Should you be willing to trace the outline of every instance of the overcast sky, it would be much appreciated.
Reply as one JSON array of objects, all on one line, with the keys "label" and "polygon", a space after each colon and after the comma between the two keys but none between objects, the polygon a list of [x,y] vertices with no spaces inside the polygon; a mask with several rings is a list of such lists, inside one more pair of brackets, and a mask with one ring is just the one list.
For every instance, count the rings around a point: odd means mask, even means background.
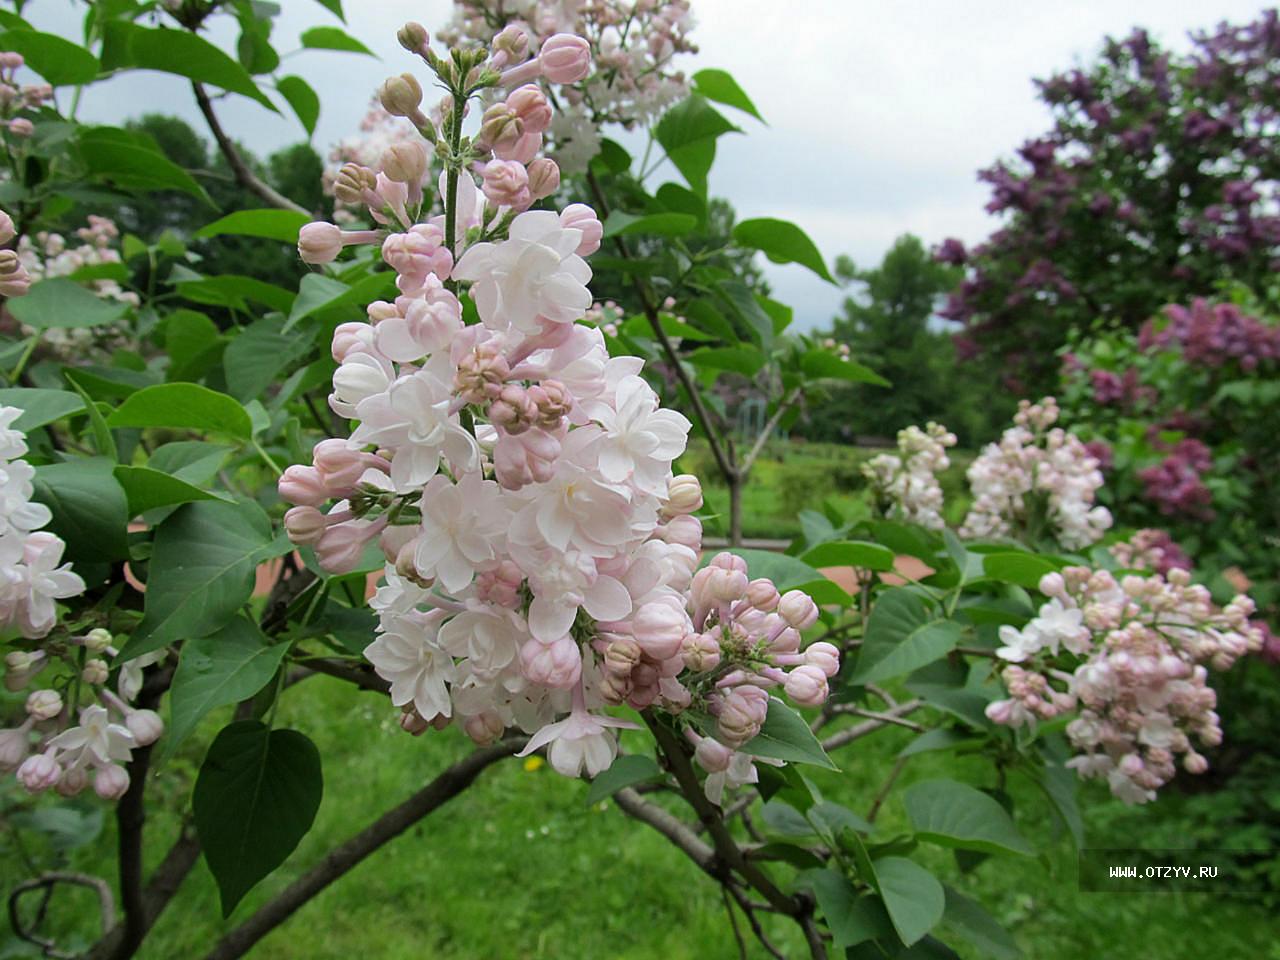
[{"label": "overcast sky", "polygon": [[[1047,128],[1049,116],[1036,99],[1032,79],[1094,58],[1103,39],[1142,24],[1163,42],[1184,50],[1188,30],[1252,19],[1264,5],[1257,0],[913,0],[889,3],[882,0],[693,0],[699,55],[685,59],[688,72],[710,65],[730,70],[754,100],[770,126],[739,116],[746,135],[724,137],[711,179],[711,190],[730,199],[741,217],[774,216],[793,220],[807,231],[829,261],[846,252],[861,266],[873,266],[896,236],[912,231],[932,243],[950,235],[974,242],[989,234],[994,222],[983,211],[987,196],[975,172]],[[321,151],[355,130],[371,92],[387,74],[413,69],[415,63],[395,42],[395,29],[408,18],[434,28],[447,20],[449,0],[346,0],[350,31],[382,58],[309,50],[286,58],[280,72],[298,72],[316,87],[324,104],[314,142]],[[201,123],[186,82],[163,74],[125,75],[87,90],[80,117],[114,122],[149,111],[171,112]],[[279,118],[249,100],[230,96],[219,107],[227,129],[263,154],[306,135],[288,113]],[[797,266],[767,266],[777,296],[793,305],[804,328],[826,323],[843,295]],[[317,0],[285,0],[273,39],[278,50],[287,52],[302,29],[321,23],[338,23]],[[41,27],[75,36],[84,4],[75,0],[32,0],[26,11]],[[233,32],[212,38],[234,50]]]}]

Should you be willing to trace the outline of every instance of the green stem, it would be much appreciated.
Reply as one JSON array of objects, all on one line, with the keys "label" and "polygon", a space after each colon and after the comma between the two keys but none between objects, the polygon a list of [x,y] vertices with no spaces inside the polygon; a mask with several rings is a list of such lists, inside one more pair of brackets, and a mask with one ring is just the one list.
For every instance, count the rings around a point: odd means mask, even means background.
[{"label": "green stem", "polygon": [[[452,92],[453,102],[449,119],[446,192],[445,229],[446,241],[450,253],[457,257],[457,216],[456,211],[459,179],[462,163],[460,148],[462,129],[462,116],[465,109],[467,98],[465,91],[456,87]],[[446,282],[446,287],[453,293],[457,294],[457,281],[452,278]]]},{"label": "green stem", "polygon": [[40,333],[36,332],[29,337],[26,347],[21,355],[17,364],[10,374],[9,377],[11,383],[16,384],[32,354],[40,338]]}]

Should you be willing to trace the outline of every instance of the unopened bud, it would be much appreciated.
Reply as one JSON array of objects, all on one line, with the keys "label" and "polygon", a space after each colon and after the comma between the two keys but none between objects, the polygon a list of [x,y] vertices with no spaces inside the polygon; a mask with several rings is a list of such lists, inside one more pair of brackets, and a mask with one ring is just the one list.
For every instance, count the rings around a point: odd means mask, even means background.
[{"label": "unopened bud", "polygon": [[386,80],[379,89],[379,99],[384,109],[394,116],[413,118],[418,117],[423,97],[422,86],[412,74],[406,73]]}]

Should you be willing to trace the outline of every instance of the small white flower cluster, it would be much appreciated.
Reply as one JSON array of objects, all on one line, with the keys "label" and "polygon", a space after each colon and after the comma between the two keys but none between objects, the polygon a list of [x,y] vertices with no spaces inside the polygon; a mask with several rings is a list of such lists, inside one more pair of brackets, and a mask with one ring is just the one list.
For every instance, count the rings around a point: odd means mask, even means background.
[{"label": "small white flower cluster", "polygon": [[862,466],[862,473],[867,479],[880,511],[885,517],[919,524],[930,529],[941,530],[946,525],[942,514],[943,494],[936,475],[950,466],[945,449],[956,445],[957,437],[938,424],[931,422],[922,430],[913,424],[897,434],[898,454],[879,454]]},{"label": "small white flower cluster", "polygon": [[[457,721],[477,743],[494,742],[511,726],[533,734],[525,752],[547,746],[551,766],[569,776],[601,773],[617,755],[613,729],[635,725],[602,712],[613,704],[678,713],[693,708],[714,719],[723,754],[703,762],[713,772],[749,777],[750,761],[728,757],[760,731],[774,685],[806,705],[824,700],[839,657],[828,644],[801,653],[799,631],[819,615],[811,599],[796,590],[782,598],[769,581],[747,581],[744,561],[727,553],[699,572],[701,491],[696,477],[672,477],[671,462],[685,450],[689,420],[661,406],[636,357],[609,357],[601,331],[580,323],[591,306],[589,256],[600,244],[602,226],[590,208],[574,203],[561,212],[525,209],[544,192],[529,190],[556,165],[536,155],[552,110],[531,76],[569,84],[588,72],[586,45],[576,37],[550,36],[527,64],[504,32],[487,48],[446,60],[427,52],[425,30],[410,24],[400,41],[445,77],[454,69],[517,89],[486,110],[472,161],[442,175],[437,189],[444,212],[433,217],[425,151],[401,145],[377,175],[349,163],[338,187],[362,198],[383,230],[344,233],[332,224],[310,224],[300,233],[300,252],[307,262],[331,261],[347,243],[376,243],[397,275],[398,299],[369,305],[369,323],[345,323],[335,330],[333,411],[357,423],[349,438],[320,441],[310,466],[289,466],[279,482],[281,496],[294,504],[284,523],[295,542],[312,546],[322,568],[351,571],[375,539],[385,559],[385,582],[371,603],[379,616],[378,637],[365,651],[413,734]],[[421,88],[407,73],[383,86],[383,101],[436,142],[455,135],[421,111]],[[465,326],[455,285],[466,281],[481,322]]]},{"label": "small white flower cluster", "polygon": [[520,32],[534,52],[552,35],[572,34],[585,38],[591,46],[594,68],[590,74],[562,90],[560,108],[549,130],[553,156],[566,173],[582,172],[600,149],[601,128],[614,123],[629,130],[650,124],[671,104],[684,97],[690,89],[684,74],[671,68],[677,54],[697,52],[688,35],[694,26],[688,0],[590,0],[567,3],[562,0],[458,0],[452,21],[439,35],[449,43],[486,43],[499,28]]},{"label": "small white flower cluster", "polygon": [[[54,232],[41,231],[33,237],[25,236],[19,239],[18,250],[19,257],[33,280],[69,276],[84,268],[122,262],[121,252],[116,248],[120,232],[114,221],[109,218],[90,214],[87,218],[87,226],[76,230],[74,236],[80,243],[70,244],[64,235]],[[99,297],[120,301],[136,307],[140,302],[137,294],[123,289],[117,281],[106,278],[89,281],[89,286]]]},{"label": "small white flower cluster", "polygon": [[[32,691],[26,701],[27,718],[19,727],[0,730],[0,771],[15,771],[26,788],[34,793],[53,787],[70,796],[84,789],[92,772],[95,791],[104,798],[117,799],[128,787],[128,776],[123,766],[134,746],[153,742],[164,729],[159,717],[150,710],[135,710],[126,703],[138,694],[145,657],[133,660],[122,669],[118,681],[119,697],[104,688],[110,671],[102,654],[115,655],[109,632],[96,628],[83,636],[48,641],[34,649],[17,649],[6,655],[5,686],[12,691],[24,690],[38,674],[58,662],[70,667],[72,675],[59,678],[53,686]],[[48,507],[30,501],[34,469],[21,458],[27,451],[24,433],[11,427],[22,411],[16,407],[0,408],[0,564],[0,615],[6,628],[17,629],[27,641],[47,638],[57,622],[56,602],[84,593],[85,584],[68,563],[60,564],[65,545],[57,535],[37,529],[52,519]],[[83,688],[93,691],[100,701],[82,708],[79,725],[68,728],[70,712],[63,695]],[[125,725],[112,723],[108,707],[120,714]],[[38,745],[37,753],[31,754],[33,737]]]},{"label": "small white flower cluster", "polygon": [[1017,727],[1079,711],[1065,731],[1079,754],[1067,763],[1083,777],[1105,777],[1114,795],[1130,804],[1154,799],[1155,791],[1174,776],[1177,756],[1188,773],[1202,773],[1209,765],[1191,741],[1214,747],[1222,740],[1214,690],[1207,685],[1208,669],[1226,670],[1241,656],[1261,649],[1262,632],[1248,622],[1255,606],[1247,596],[1239,595],[1219,611],[1213,607],[1207,588],[1191,583],[1188,571],[1174,568],[1165,576],[1124,576],[1119,582],[1107,571],[1072,566],[1042,578],[1039,589],[1049,599],[1026,627],[1001,626],[998,657],[1008,663],[1001,676],[1011,697],[991,703],[986,712],[991,721]]},{"label": "small white flower cluster", "polygon": [[1080,549],[1098,541],[1112,524],[1111,513],[1104,507],[1095,505],[1095,496],[1104,481],[1098,462],[1075,435],[1055,425],[1060,411],[1054,398],[1047,397],[1036,404],[1021,400],[1014,426],[1004,432],[999,442],[987,445],[966,472],[975,500],[959,531],[964,538],[1026,536],[1034,540],[1048,534],[1066,549]]}]

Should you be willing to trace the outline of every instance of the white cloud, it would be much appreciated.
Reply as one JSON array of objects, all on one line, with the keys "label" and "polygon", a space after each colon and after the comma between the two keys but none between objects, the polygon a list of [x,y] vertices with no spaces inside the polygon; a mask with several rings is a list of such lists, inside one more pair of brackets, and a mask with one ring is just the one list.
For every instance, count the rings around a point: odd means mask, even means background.
[{"label": "white cloud", "polygon": [[[1255,17],[1258,0],[1081,0],[1055,4],[1014,0],[875,2],[868,0],[693,0],[700,53],[688,67],[717,66],[731,71],[757,103],[769,126],[741,117],[746,136],[723,137],[711,189],[729,198],[742,216],[779,216],[794,220],[808,231],[829,260],[843,251],[865,266],[874,263],[897,235],[910,230],[933,242],[953,234],[971,242],[982,238],[993,225],[982,209],[986,196],[974,173],[1048,126],[1047,114],[1036,98],[1032,79],[1093,58],[1105,35],[1122,35],[1140,23],[1164,43],[1185,49],[1187,31]],[[315,141],[321,149],[354,131],[370,94],[387,74],[413,68],[413,62],[395,43],[395,29],[411,17],[432,28],[445,22],[448,0],[348,0],[349,29],[382,57],[380,61],[348,54],[308,51],[286,60],[282,70],[305,76],[321,94],[323,110]],[[173,112],[199,124],[189,88],[181,79],[154,74],[118,78],[87,91],[81,116],[113,122],[148,111]],[[236,96],[218,105],[228,130],[262,153],[302,138],[298,123]],[[778,293],[794,303],[798,320],[805,327],[824,323],[838,304],[841,294],[799,267],[766,266]],[[314,0],[287,0],[274,35],[278,49],[289,50],[300,31],[317,22],[334,22]],[[79,28],[80,7],[69,0],[44,0],[30,9],[36,21],[70,36]],[[234,33],[214,37],[230,46]]]}]

